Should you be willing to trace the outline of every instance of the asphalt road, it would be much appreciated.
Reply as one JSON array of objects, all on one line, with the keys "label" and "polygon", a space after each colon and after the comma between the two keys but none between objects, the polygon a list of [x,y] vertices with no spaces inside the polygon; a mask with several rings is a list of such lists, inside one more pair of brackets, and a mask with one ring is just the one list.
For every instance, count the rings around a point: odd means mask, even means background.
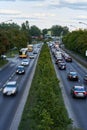
[{"label": "asphalt road", "polygon": [[[32,78],[31,80],[32,71],[35,66],[36,60],[37,62],[38,54],[35,54],[35,58],[34,59],[30,59],[30,63],[28,67],[27,65],[25,68],[25,74],[23,75],[18,75],[15,73],[16,69],[17,66],[20,65],[20,64],[22,60],[18,58],[12,59],[11,59],[9,64],[4,68],[0,70],[0,130],[11,130],[9,129],[13,130],[13,129],[15,130],[17,129],[14,129],[14,125],[17,125],[15,124],[12,124],[17,110],[20,103],[23,97],[25,89],[29,86],[27,86],[27,82],[31,82]],[[2,88],[3,88],[5,83],[9,81],[12,80],[10,81],[15,80],[16,80],[18,85],[18,91],[17,95],[12,97],[10,96],[6,96],[4,97],[2,93]],[[38,51],[39,53],[39,48]],[[17,124],[18,125],[18,122]]]},{"label": "asphalt road", "polygon": [[[56,64],[55,65],[55,60],[53,56],[52,55],[52,60],[54,64],[55,69],[58,77],[59,77],[61,82],[60,84],[62,84],[62,88],[61,86],[62,91],[65,104],[68,111],[68,113],[70,117],[70,119],[71,117],[75,126],[84,129],[82,130],[87,130],[87,120],[86,122],[87,114],[87,99],[73,99],[70,93],[71,87],[73,87],[75,85],[84,85],[87,89],[87,83],[86,85],[83,81],[83,78],[87,71],[87,69],[81,66],[78,62],[73,59],[73,62],[71,63],[67,63],[66,61],[66,70],[59,70]],[[67,78],[67,72],[71,71],[70,70],[76,71],[77,72],[79,77],[79,81],[68,81]]]}]

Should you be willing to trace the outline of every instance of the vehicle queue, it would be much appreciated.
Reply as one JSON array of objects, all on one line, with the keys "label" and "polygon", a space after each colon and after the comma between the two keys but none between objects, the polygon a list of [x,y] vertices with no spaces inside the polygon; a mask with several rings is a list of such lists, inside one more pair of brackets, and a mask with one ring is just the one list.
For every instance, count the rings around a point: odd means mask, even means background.
[{"label": "vehicle queue", "polygon": [[[39,48],[38,50],[36,46],[34,49],[35,50],[33,50],[30,52],[27,51],[27,48],[22,48],[19,52],[19,58],[21,62],[20,63],[16,68],[15,73],[18,75],[22,75],[26,74],[26,70],[28,69],[25,69],[29,66],[30,62],[30,60],[34,59],[36,54],[38,54],[39,50]],[[7,82],[6,83],[2,89],[2,92],[4,96],[8,96],[13,95],[13,96],[17,94],[18,92],[18,85],[16,80],[11,80]],[[37,51],[37,53],[34,53],[34,51]]]},{"label": "vehicle queue", "polygon": [[[72,68],[68,68],[66,63],[71,64],[73,61],[72,57],[64,51],[58,46],[56,48],[55,43],[55,42],[49,45],[49,46],[51,50],[51,52],[54,58],[55,62],[55,63],[57,66],[59,70],[67,70],[66,73],[67,71],[67,75],[66,79],[70,82],[70,81],[75,82],[78,82],[78,84],[76,83],[76,85],[72,86],[71,89],[70,94],[71,94],[73,98],[86,98],[87,96],[87,92],[86,88],[84,84],[86,83],[87,85],[87,74],[85,74],[83,78],[83,83],[81,84],[77,81],[79,81],[79,77],[80,78],[78,74],[75,70],[72,70]],[[61,54],[61,56],[58,55]]]}]

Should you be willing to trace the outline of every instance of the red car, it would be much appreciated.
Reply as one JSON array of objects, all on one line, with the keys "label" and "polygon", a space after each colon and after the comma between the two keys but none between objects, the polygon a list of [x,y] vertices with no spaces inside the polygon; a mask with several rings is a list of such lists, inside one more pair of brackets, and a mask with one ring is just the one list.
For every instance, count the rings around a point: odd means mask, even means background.
[{"label": "red car", "polygon": [[75,86],[71,89],[71,93],[72,97],[77,98],[86,98],[87,97],[87,93],[85,87],[83,86],[81,86],[77,85],[79,86]]}]

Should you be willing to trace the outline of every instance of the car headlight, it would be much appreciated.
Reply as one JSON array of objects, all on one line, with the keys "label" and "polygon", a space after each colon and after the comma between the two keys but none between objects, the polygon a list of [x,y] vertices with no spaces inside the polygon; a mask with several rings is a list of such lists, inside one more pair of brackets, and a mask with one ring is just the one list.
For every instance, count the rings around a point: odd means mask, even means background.
[{"label": "car headlight", "polygon": [[6,93],[6,90],[3,90],[3,93]]},{"label": "car headlight", "polygon": [[17,90],[12,90],[11,94],[12,93],[13,95],[16,91]]}]

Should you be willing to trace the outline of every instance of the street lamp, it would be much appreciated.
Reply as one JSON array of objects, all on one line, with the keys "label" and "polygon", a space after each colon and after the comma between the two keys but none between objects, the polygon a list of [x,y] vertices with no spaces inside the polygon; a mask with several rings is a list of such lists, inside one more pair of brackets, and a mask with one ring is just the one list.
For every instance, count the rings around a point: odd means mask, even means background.
[{"label": "street lamp", "polygon": [[77,27],[73,25],[69,25],[72,27],[73,27],[77,29]]},{"label": "street lamp", "polygon": [[83,24],[87,26],[87,23],[81,22],[78,23]]},{"label": "street lamp", "polygon": [[[73,30],[77,30],[79,29],[75,26],[73,25],[69,25],[75,29]],[[72,28],[71,31],[72,33]]]}]

